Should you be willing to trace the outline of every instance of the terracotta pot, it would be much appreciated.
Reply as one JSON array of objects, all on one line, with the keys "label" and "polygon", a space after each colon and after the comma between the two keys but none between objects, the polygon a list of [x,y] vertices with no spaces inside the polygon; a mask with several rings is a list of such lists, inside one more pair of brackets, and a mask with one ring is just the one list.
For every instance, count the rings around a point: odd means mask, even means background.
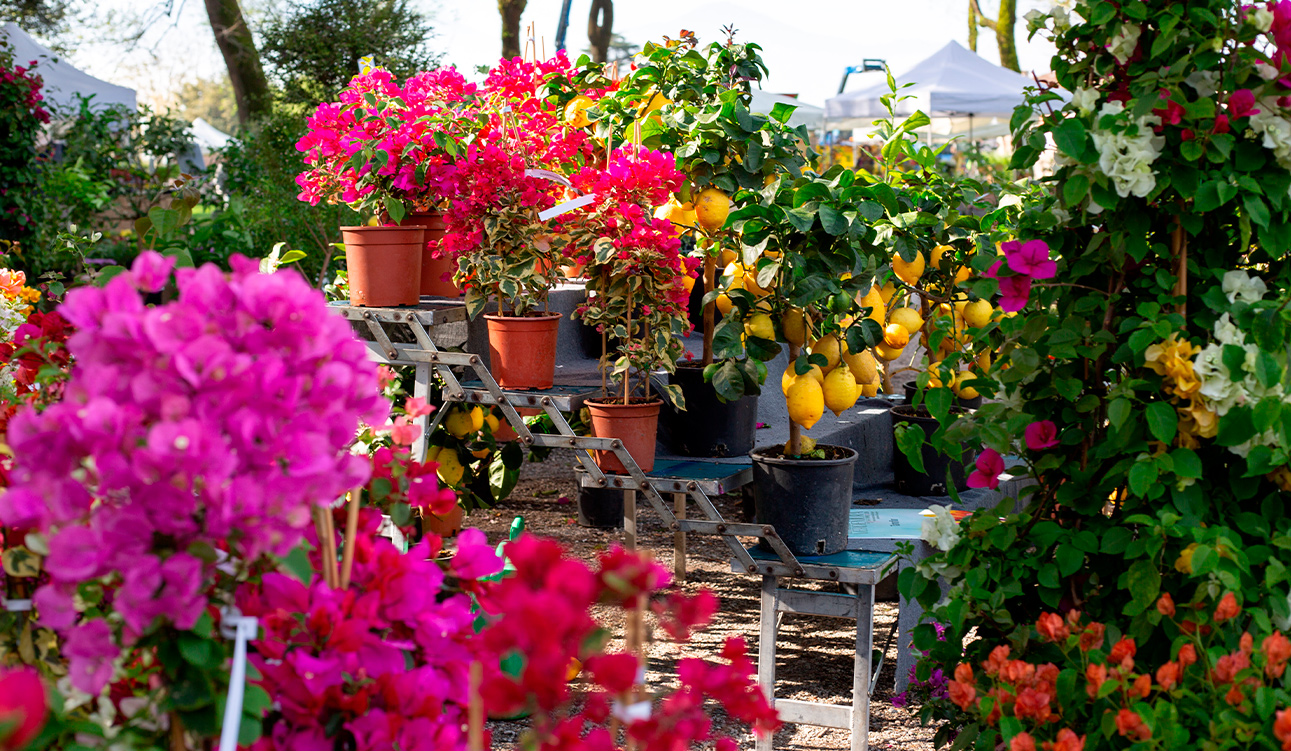
[{"label": "terracotta pot", "polygon": [[584,267],[582,264],[577,264],[573,265],[563,265],[561,268],[566,279],[575,280],[583,277]]},{"label": "terracotta pot", "polygon": [[351,304],[355,306],[373,307],[416,306],[420,301],[421,258],[423,253],[425,226],[342,227],[349,278]]},{"label": "terracotta pot", "polygon": [[430,242],[440,242],[447,231],[442,212],[416,212],[407,214],[400,226],[423,225],[427,227],[425,236],[426,244],[423,250],[420,295],[455,298],[462,296],[462,290],[453,284],[451,280],[452,275],[457,269],[457,265],[452,258],[432,258]]},{"label": "terracotta pot", "polygon": [[508,389],[547,389],[553,387],[557,333],[561,317],[560,313],[540,313],[529,316],[509,316],[485,315],[489,335],[490,371],[501,387]]},{"label": "terracotta pot", "polygon": [[452,511],[442,516],[438,516],[427,511],[422,517],[422,528],[424,533],[433,533],[443,538],[454,537],[461,531],[464,517],[464,512],[461,506],[454,506]]},{"label": "terracotta pot", "polygon": [[[500,419],[499,426],[494,433],[495,440],[500,443],[513,441],[517,439],[518,435],[509,422],[505,419]],[[518,414],[522,417],[527,417],[540,414],[544,411],[539,408],[534,408],[516,407]]]},{"label": "terracotta pot", "polygon": [[[585,402],[591,415],[593,434],[599,438],[618,438],[643,472],[650,472],[654,466],[658,420],[663,400],[655,399],[622,405],[598,399]],[[599,467],[606,472],[625,473],[626,469],[612,451],[596,451],[595,459]]]}]

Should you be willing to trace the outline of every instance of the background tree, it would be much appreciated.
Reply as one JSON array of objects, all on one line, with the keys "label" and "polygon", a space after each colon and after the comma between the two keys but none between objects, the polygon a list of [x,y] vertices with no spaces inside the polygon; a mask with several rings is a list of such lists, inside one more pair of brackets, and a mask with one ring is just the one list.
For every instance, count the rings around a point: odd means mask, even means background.
[{"label": "background tree", "polygon": [[992,19],[984,14],[978,0],[969,0],[969,46],[972,51],[977,52],[977,36],[978,28],[987,28],[995,32],[999,52],[1000,64],[1004,67],[1020,72],[1015,37],[1015,29],[1017,0],[1000,0],[999,8],[996,18]]},{"label": "background tree", "polygon": [[502,21],[501,40],[502,44],[501,57],[510,59],[521,55],[520,38],[520,20],[528,0],[498,0],[498,6]]},{"label": "background tree", "polygon": [[607,61],[611,43],[613,38],[612,30],[613,20],[613,0],[593,0],[590,8],[588,24],[588,35],[590,46],[590,51],[593,62],[602,63]]},{"label": "background tree", "polygon": [[238,127],[237,105],[231,84],[227,77],[219,76],[212,78],[199,78],[184,83],[173,94],[168,103],[184,119],[190,122],[200,117],[215,127],[227,133],[231,133]]},{"label": "background tree", "polygon": [[45,37],[52,37],[66,32],[74,15],[73,0],[0,0],[0,24],[15,22],[25,31]]},{"label": "background tree", "polygon": [[375,56],[376,63],[401,78],[438,66],[439,56],[430,51],[427,44],[433,33],[429,17],[416,9],[408,0],[312,0],[269,18],[262,29],[263,56],[273,85],[280,88],[281,102],[310,104],[333,100],[357,72],[360,57]]},{"label": "background tree", "polygon": [[243,16],[238,0],[205,0],[205,4],[216,42],[225,60],[237,106],[239,123],[248,124],[253,118],[269,113],[273,107],[268,85],[252,33]]}]

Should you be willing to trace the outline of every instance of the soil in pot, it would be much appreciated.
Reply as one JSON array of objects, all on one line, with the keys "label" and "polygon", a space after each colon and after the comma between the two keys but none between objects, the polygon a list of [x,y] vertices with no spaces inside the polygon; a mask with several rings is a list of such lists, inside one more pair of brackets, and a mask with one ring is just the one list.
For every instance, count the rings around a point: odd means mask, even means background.
[{"label": "soil in pot", "polygon": [[[858,455],[853,449],[838,446],[818,445],[816,449],[824,453],[824,459],[801,459],[785,457],[782,446],[761,447],[750,452],[753,462],[753,495],[756,523],[772,525],[783,542],[797,556],[817,556],[833,554],[846,549],[852,496],[853,471]],[[764,540],[761,546],[770,548]]]},{"label": "soil in pot", "polygon": [[[910,463],[904,452],[898,447],[894,448],[893,459],[894,483],[898,492],[911,496],[944,496],[948,494],[947,483],[947,468],[957,491],[966,488],[965,465],[971,465],[975,459],[975,452],[965,449],[962,461],[957,462],[939,453],[927,442],[939,427],[939,422],[933,418],[925,406],[895,405],[890,410],[894,427],[899,424],[918,425],[925,432],[925,442],[920,449],[925,471],[921,474]],[[952,407],[952,412],[958,414],[967,411],[962,407]]]},{"label": "soil in pot", "polygon": [[684,395],[685,411],[676,410],[671,404],[666,405],[661,414],[661,436],[674,453],[685,456],[704,457],[729,457],[745,455],[754,448],[756,436],[758,396],[751,395],[729,402],[722,402],[712,385],[704,380],[702,366],[691,366],[679,363],[675,372],[669,375],[669,383],[680,386]]},{"label": "soil in pot", "polygon": [[558,329],[561,317],[560,313],[537,313],[527,316],[511,316],[485,315],[489,335],[490,371],[502,388],[516,390],[547,389],[553,387]]},{"label": "soil in pot", "polygon": [[[643,472],[649,472],[653,469],[659,416],[662,400],[651,397],[633,397],[626,406],[621,399],[588,399],[586,404],[591,416],[593,435],[604,438],[618,438]],[[626,473],[626,469],[612,451],[595,451],[595,461],[603,471],[620,474]]]},{"label": "soil in pot", "polygon": [[420,302],[421,264],[426,226],[342,227],[349,281],[351,304],[355,306],[380,307],[415,306]]},{"label": "soil in pot", "polygon": [[451,276],[457,269],[457,265],[453,259],[446,257],[432,258],[431,242],[435,241],[437,245],[446,233],[446,227],[442,212],[416,212],[406,215],[400,226],[421,225],[426,227],[423,249],[420,283],[420,295],[455,298],[461,296],[462,291],[452,283]]}]

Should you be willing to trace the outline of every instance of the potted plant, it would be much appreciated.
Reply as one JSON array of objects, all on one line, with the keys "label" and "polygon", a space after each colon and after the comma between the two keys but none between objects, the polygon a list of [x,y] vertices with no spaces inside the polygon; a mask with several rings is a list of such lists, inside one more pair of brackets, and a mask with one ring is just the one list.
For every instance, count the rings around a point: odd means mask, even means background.
[{"label": "potted plant", "polygon": [[424,100],[410,105],[388,71],[377,69],[355,77],[337,102],[321,104],[309,119],[309,132],[296,144],[309,168],[297,177],[301,199],[315,205],[322,200],[344,203],[368,218],[366,225],[341,228],[345,244],[351,304],[362,306],[418,305],[421,292],[422,257],[425,252],[426,225],[402,225],[413,197],[424,197],[435,160],[429,152],[450,147],[456,152],[462,148],[456,137],[436,128],[436,124],[453,120],[444,104],[432,113]]},{"label": "potted plant", "polygon": [[[576,188],[598,196],[569,223],[571,251],[586,259],[588,300],[574,312],[575,317],[618,338],[617,349],[601,358],[603,397],[588,401],[594,435],[621,439],[638,466],[647,473],[653,468],[658,417],[663,400],[650,390],[650,375],[659,368],[672,372],[684,348],[681,339],[691,330],[686,315],[686,279],[698,263],[679,254],[680,244],[667,220],[653,218],[651,208],[661,202],[681,184],[682,176],[675,168],[671,155],[627,144],[611,153],[605,169],[586,167],[572,178]],[[597,452],[597,465],[610,472],[625,472],[623,465],[611,452]],[[685,404],[678,386],[658,385],[658,391],[682,410]],[[612,372],[620,381],[612,388],[608,378]],[[613,353],[617,356],[612,365],[608,362]]]},{"label": "potted plant", "polygon": [[545,82],[554,77],[568,77],[569,65],[563,53],[548,61],[503,60],[491,73],[479,91],[481,127],[476,138],[457,161],[460,187],[444,217],[448,228],[441,247],[458,263],[454,280],[466,290],[466,309],[473,319],[483,313],[491,298],[497,306],[496,312],[485,315],[489,332],[491,372],[505,389],[546,389],[554,384],[555,352],[560,314],[545,310],[547,292],[557,280],[564,242],[556,224],[541,215],[566,196],[563,174],[592,159],[595,145],[583,130],[564,126],[558,100],[546,94]]},{"label": "potted plant", "polygon": [[[717,337],[718,325],[726,323],[729,332],[743,332],[746,325],[764,333],[770,322],[764,306],[758,307],[768,290],[757,285],[756,265],[762,248],[744,246],[726,221],[730,210],[761,199],[758,192],[781,175],[798,176],[811,158],[805,129],[786,125],[793,108],[782,104],[768,116],[750,112],[751,90],[767,73],[756,44],[734,42],[734,31],[727,29],[727,39],[702,47],[688,31],[677,40],[647,44],[642,54],[646,61],[597,101],[591,112],[598,135],[671,153],[686,180],[668,200],[656,205],[656,217],[669,221],[678,235],[687,235],[692,252],[703,262],[702,284],[696,284],[703,316],[692,318],[704,333],[700,358],[680,360],[668,379],[683,392],[687,411],[668,410],[666,432],[674,452],[695,456],[737,456],[754,447],[757,418],[757,397],[767,373],[761,362],[768,353],[739,335]],[[589,84],[599,83],[597,68],[590,68],[583,81]]]}]

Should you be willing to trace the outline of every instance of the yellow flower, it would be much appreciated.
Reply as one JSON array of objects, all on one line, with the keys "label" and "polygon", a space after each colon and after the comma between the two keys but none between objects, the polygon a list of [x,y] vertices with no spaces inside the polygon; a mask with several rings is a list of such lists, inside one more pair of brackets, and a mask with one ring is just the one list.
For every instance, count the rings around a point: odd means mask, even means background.
[{"label": "yellow flower", "polygon": [[1284,465],[1273,472],[1268,474],[1267,477],[1276,484],[1284,491],[1291,492],[1291,467]]},{"label": "yellow flower", "polygon": [[1199,437],[1212,438],[1217,435],[1219,418],[1217,414],[1193,398],[1187,411],[1197,427],[1196,433]]},{"label": "yellow flower", "polygon": [[1195,542],[1188,545],[1182,552],[1174,564],[1174,568],[1181,573],[1188,574],[1192,574],[1192,557],[1199,544]]}]

